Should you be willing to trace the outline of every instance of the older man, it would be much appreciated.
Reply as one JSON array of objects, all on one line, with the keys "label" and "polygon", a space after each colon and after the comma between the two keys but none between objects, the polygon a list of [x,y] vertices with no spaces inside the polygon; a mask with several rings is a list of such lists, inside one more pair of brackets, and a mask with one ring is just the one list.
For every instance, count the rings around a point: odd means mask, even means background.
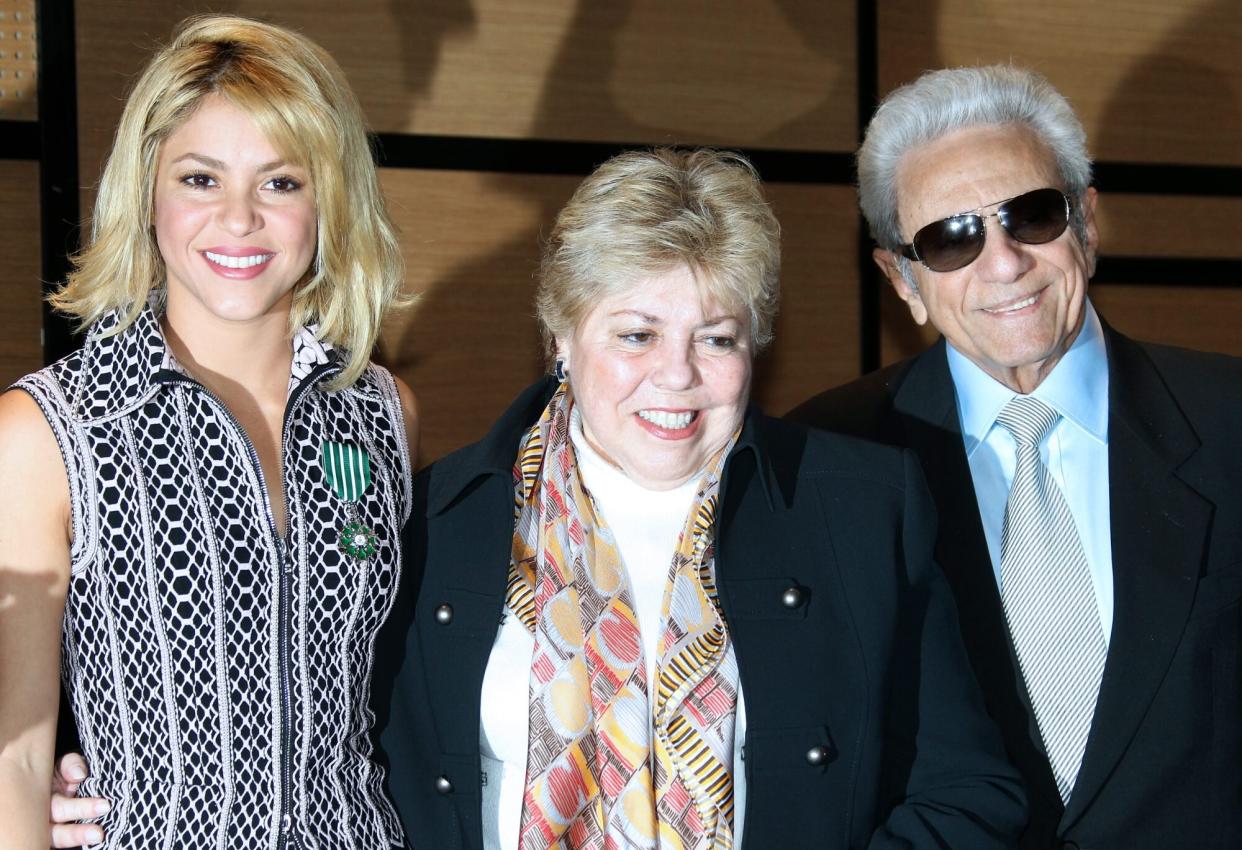
[{"label": "older man", "polygon": [[1242,840],[1242,419],[1242,361],[1132,341],[1103,323],[1086,296],[1097,250],[1096,201],[1083,129],[1065,99],[1037,74],[1001,66],[935,71],[892,93],[879,108],[859,154],[860,200],[876,241],[875,259],[917,323],[930,322],[944,337],[925,353],[810,400],[790,414],[796,420],[910,447],[922,458],[941,515],[938,559],[953,586],[972,663],[1013,760],[1026,778],[1032,810],[1023,848],[1237,848]]}]

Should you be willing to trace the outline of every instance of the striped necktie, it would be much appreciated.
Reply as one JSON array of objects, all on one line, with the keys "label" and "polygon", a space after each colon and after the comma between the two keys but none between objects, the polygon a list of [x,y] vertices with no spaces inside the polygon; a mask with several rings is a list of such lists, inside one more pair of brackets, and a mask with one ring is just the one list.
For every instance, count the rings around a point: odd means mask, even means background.
[{"label": "striped necktie", "polygon": [[1064,497],[1040,457],[1039,446],[1061,415],[1034,397],[1015,396],[996,419],[1016,440],[1016,466],[1005,512],[1001,560],[1002,601],[1008,625],[1061,798],[1067,803],[1076,781],[1092,721],[1105,660],[1106,648],[1092,582],[1082,543]]}]

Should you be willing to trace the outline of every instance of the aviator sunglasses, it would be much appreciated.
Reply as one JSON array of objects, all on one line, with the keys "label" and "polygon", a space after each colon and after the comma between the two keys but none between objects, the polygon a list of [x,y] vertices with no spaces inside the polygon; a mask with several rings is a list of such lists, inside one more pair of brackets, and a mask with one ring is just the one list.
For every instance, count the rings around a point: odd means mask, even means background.
[{"label": "aviator sunglasses", "polygon": [[999,223],[1012,238],[1021,243],[1034,245],[1047,243],[1059,237],[1067,227],[1070,211],[1070,201],[1064,193],[1054,188],[1041,188],[1001,201],[995,212],[982,216],[977,210],[957,214],[928,224],[917,231],[911,243],[898,246],[897,251],[908,259],[920,262],[932,271],[947,272],[963,268],[975,260],[981,254],[986,238],[985,221],[995,216]]}]

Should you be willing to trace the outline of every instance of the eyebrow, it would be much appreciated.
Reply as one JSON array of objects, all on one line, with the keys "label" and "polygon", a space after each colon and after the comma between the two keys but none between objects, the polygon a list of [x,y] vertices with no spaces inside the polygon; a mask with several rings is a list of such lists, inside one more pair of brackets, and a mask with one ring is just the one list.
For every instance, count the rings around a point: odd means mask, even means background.
[{"label": "eyebrow", "polygon": [[[171,164],[176,164],[186,160],[194,160],[208,167],[223,171],[227,169],[227,165],[221,161],[203,154],[189,152],[173,160]],[[261,164],[255,169],[255,173],[265,173],[287,167],[287,163],[281,158],[270,162]]]},{"label": "eyebrow", "polygon": [[[649,323],[654,324],[661,324],[662,320],[655,316],[643,312],[639,310],[627,309],[623,309],[614,312],[609,316],[613,317],[632,316]],[[708,318],[696,327],[703,328],[712,327],[728,321],[739,321],[737,317],[729,314],[722,315]]]}]

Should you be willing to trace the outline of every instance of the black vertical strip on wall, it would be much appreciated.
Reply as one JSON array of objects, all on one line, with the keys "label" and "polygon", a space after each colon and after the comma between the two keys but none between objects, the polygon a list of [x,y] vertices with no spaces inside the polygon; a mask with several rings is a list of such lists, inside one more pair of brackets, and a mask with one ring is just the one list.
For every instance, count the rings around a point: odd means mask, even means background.
[{"label": "black vertical strip on wall", "polygon": [[[878,278],[878,269],[872,261],[872,244],[865,220],[860,215],[857,243],[860,357],[860,371],[864,374],[879,368],[881,364],[881,323],[880,306],[881,282]],[[878,59],[879,55],[877,5],[869,0],[860,0],[856,5],[857,43],[856,47],[857,77],[857,132],[859,144],[878,102]]]},{"label": "black vertical strip on wall", "polygon": [[38,160],[40,152],[39,128],[37,123],[24,120],[0,120],[0,159],[9,160]]},{"label": "black vertical strip on wall", "polygon": [[[40,144],[40,200],[43,295],[47,295],[61,284],[70,268],[69,257],[77,248],[80,217],[74,7],[72,0],[37,0],[38,63],[38,121]],[[43,300],[43,351],[45,363],[50,363],[73,350],[80,344],[69,318],[53,311]]]},{"label": "black vertical strip on wall", "polygon": [[[37,23],[38,125],[40,173],[40,202],[43,293],[45,297],[62,282],[69,268],[69,256],[76,250],[79,215],[79,185],[74,8],[72,0],[38,0],[36,5]],[[51,310],[43,299],[43,359],[49,364],[81,345],[68,318]],[[56,753],[81,752],[81,744],[66,689],[61,687],[56,740]]]}]

